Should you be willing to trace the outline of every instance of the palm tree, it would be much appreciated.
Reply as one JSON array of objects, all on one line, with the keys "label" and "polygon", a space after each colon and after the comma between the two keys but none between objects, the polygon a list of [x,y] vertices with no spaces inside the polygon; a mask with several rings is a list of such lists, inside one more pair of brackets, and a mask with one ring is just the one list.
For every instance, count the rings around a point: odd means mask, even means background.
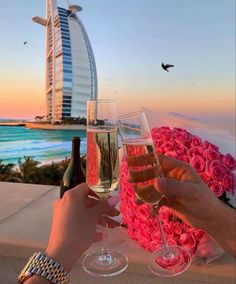
[{"label": "palm tree", "polygon": [[26,183],[34,183],[35,176],[38,171],[38,168],[39,162],[32,159],[32,157],[30,157],[24,156],[24,162],[21,161],[21,159],[18,160],[19,168],[17,171],[18,178],[19,178],[21,182]]},{"label": "palm tree", "polygon": [[0,180],[3,181],[11,181],[11,179],[13,179],[15,172],[14,170],[15,164],[11,163],[5,165],[4,163],[3,165],[3,160],[0,160]]},{"label": "palm tree", "polygon": [[41,167],[41,183],[49,185],[60,185],[60,183],[64,173],[63,169],[60,166],[60,164],[52,162],[50,165],[46,165]]}]

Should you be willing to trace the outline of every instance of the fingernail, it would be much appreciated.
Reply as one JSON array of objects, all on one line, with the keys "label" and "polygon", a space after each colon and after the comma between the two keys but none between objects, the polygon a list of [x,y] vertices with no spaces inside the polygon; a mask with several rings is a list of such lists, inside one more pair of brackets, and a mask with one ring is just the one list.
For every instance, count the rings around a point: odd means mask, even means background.
[{"label": "fingernail", "polygon": [[120,199],[119,195],[115,195],[115,196],[110,197],[107,202],[108,202],[108,203],[110,207],[115,207],[113,206],[117,205],[120,200]]}]

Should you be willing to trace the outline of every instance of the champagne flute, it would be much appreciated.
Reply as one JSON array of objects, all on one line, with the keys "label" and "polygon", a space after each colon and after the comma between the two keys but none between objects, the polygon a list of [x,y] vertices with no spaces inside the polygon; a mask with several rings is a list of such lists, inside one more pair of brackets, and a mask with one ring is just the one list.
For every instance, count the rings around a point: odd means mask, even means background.
[{"label": "champagne flute", "polygon": [[[116,103],[112,100],[93,100],[87,102],[87,151],[86,174],[86,180],[89,187],[91,189],[98,194],[101,199],[107,199],[109,194],[117,188],[119,183],[119,160],[117,126]],[[120,251],[108,248],[108,226],[106,222],[106,216],[103,216],[103,230],[102,235],[103,237],[101,249],[91,252],[84,257],[82,264],[85,271],[89,274],[95,276],[111,276],[118,275],[126,269],[128,265],[128,258]]]},{"label": "champagne flute", "polygon": [[137,198],[151,205],[150,216],[156,218],[160,231],[162,246],[151,255],[148,266],[151,271],[158,276],[169,277],[178,275],[185,271],[189,266],[191,262],[191,258],[189,252],[180,246],[169,246],[164,232],[163,225],[158,214],[158,206],[162,196],[155,188],[157,177],[164,177],[160,166],[157,154],[155,150],[148,124],[144,112],[137,112],[119,117],[118,124],[122,139],[123,146],[128,165],[130,182],[134,183],[135,194]]}]

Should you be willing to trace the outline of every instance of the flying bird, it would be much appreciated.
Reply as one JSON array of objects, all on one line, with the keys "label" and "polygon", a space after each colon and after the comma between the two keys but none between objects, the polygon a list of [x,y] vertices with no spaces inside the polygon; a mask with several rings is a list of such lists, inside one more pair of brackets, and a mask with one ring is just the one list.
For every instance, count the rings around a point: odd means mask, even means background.
[{"label": "flying bird", "polygon": [[23,44],[25,45],[29,42],[26,41],[24,41]]},{"label": "flying bird", "polygon": [[161,63],[163,64],[161,65],[164,70],[168,72],[169,72],[168,69],[168,68],[173,67],[174,67],[174,65],[168,64]]}]

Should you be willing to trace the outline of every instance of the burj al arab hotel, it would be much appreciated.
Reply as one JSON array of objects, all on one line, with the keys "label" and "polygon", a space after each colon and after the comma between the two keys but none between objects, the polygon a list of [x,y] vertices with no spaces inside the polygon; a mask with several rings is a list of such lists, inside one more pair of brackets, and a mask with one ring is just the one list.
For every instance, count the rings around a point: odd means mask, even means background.
[{"label": "burj al arab hotel", "polygon": [[97,77],[95,61],[91,45],[85,29],[77,14],[82,11],[82,7],[76,5],[72,5],[67,1],[68,9],[57,7],[57,0],[46,0],[46,18],[34,17],[33,21],[45,27],[46,29],[46,88],[47,114],[47,119],[53,123],[62,121],[67,117],[86,117],[86,101],[92,99],[97,99]]}]

